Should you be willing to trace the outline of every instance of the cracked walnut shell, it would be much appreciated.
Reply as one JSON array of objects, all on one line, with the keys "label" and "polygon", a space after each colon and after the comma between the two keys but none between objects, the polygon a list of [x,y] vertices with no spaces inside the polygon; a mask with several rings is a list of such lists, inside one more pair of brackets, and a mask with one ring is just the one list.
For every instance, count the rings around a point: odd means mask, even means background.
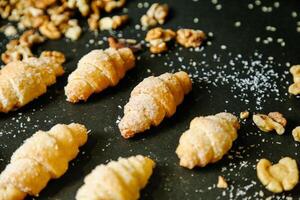
[{"label": "cracked walnut shell", "polygon": [[287,157],[283,157],[277,164],[272,165],[270,161],[266,159],[262,159],[258,162],[257,167],[257,175],[259,179],[266,188],[267,189],[272,192],[276,193],[280,193],[284,191],[289,191],[293,189],[296,185],[298,183],[299,175],[297,164],[295,160],[291,158]]}]

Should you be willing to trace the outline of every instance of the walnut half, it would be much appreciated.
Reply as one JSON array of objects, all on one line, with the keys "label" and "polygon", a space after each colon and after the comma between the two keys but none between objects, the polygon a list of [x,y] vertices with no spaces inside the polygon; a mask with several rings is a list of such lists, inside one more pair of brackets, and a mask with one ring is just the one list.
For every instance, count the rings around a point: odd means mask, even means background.
[{"label": "walnut half", "polygon": [[145,39],[150,45],[150,49],[151,53],[160,53],[164,52],[168,50],[167,44],[166,43],[171,40],[176,36],[176,33],[170,29],[162,29],[161,27],[157,27],[148,31],[148,32]]},{"label": "walnut half", "polygon": [[179,29],[177,32],[176,41],[181,45],[187,48],[192,47],[196,48],[197,47],[201,46],[202,42],[206,39],[206,36],[204,32],[200,30],[186,29]]},{"label": "walnut half", "polygon": [[287,122],[285,118],[283,117],[281,113],[277,112],[271,112],[267,115],[261,114],[257,114],[253,115],[253,121],[259,129],[265,132],[269,132],[273,130],[274,130],[278,133],[276,134],[282,135],[285,131],[285,127]]},{"label": "walnut half", "polygon": [[259,179],[266,188],[267,189],[272,192],[276,193],[280,193],[280,192],[292,190],[296,185],[298,183],[299,175],[298,168],[297,164],[295,160],[288,157],[286,157],[281,159],[278,163],[273,165],[270,161],[266,159],[262,159],[258,162],[257,167],[257,175]]},{"label": "walnut half", "polygon": [[163,4],[155,3],[151,5],[151,6],[145,15],[142,16],[140,20],[143,27],[150,27],[155,26],[158,24],[164,24],[166,18],[168,14],[169,8],[167,4]]},{"label": "walnut half", "polygon": [[290,68],[290,72],[293,76],[293,81],[295,82],[291,85],[290,85],[288,90],[290,94],[297,95],[299,95],[300,93],[300,65],[295,65]]},{"label": "walnut half", "polygon": [[300,126],[298,126],[292,130],[292,134],[295,141],[300,142]]}]

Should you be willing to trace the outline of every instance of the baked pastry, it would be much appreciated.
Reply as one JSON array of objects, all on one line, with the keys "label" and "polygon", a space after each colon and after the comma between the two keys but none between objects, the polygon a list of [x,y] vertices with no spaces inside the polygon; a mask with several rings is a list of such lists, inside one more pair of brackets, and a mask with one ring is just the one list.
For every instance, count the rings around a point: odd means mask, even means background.
[{"label": "baked pastry", "polygon": [[68,83],[65,89],[65,93],[69,102],[76,103],[82,100],[86,101],[93,93],[98,93],[110,86],[115,86],[124,76],[126,72],[130,69],[134,67],[135,63],[135,57],[132,51],[128,48],[124,48],[118,49],[109,48],[105,50],[94,50],[90,52],[79,60],[77,69],[73,72],[71,74],[68,79]]},{"label": "baked pastry", "polygon": [[55,83],[57,76],[61,76],[64,72],[64,71],[61,65],[64,61],[64,59],[60,60],[56,59],[56,57],[52,57],[48,53],[45,57],[43,53],[39,58],[32,57],[25,59],[22,61],[14,61],[9,63],[0,70],[0,112],[6,113],[15,109],[19,108],[23,106],[45,93],[46,93],[47,87]]},{"label": "baked pastry", "polygon": [[214,163],[220,160],[228,151],[232,146],[233,141],[237,138],[237,131],[240,126],[237,117],[229,113],[219,113],[219,114],[202,117],[196,117],[191,121],[189,130],[185,131],[180,138],[179,145],[176,150],[176,153],[180,159],[180,165],[187,168],[191,169],[196,166],[203,167],[210,163]]},{"label": "baked pastry", "polygon": [[105,165],[100,165],[95,168],[90,174],[86,176],[84,180],[84,184],[78,191],[76,196],[76,200],[135,200],[139,199],[140,195],[140,190],[145,187],[150,177],[155,166],[155,162],[149,158],[139,155],[126,158],[119,158],[118,161],[112,161]]},{"label": "baked pastry", "polygon": [[47,184],[50,179],[55,179],[60,177],[68,170],[68,162],[75,158],[79,152],[78,148],[87,142],[87,129],[82,125],[73,123],[68,125],[60,124],[56,125],[47,132],[41,131],[36,132],[33,136],[26,140],[23,145],[18,148],[13,154],[10,162],[0,176],[0,200],[21,200],[25,198],[27,194],[29,195],[38,196],[40,192]]},{"label": "baked pastry", "polygon": [[181,71],[174,74],[168,73],[163,74],[157,77],[151,76],[145,79],[135,87],[131,93],[131,96],[128,103],[124,106],[124,116],[121,120],[119,124],[119,128],[121,133],[124,138],[128,138],[132,137],[136,134],[144,131],[150,128],[151,125],[158,126],[165,117],[171,117],[176,111],[176,107],[183,101],[184,95],[188,93],[192,89],[192,84],[191,80],[186,72]]}]

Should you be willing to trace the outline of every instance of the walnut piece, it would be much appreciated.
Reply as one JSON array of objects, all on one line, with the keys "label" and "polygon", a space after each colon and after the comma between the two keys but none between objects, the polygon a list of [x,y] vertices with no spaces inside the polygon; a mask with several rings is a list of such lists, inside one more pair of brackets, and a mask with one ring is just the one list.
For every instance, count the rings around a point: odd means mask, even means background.
[{"label": "walnut piece", "polygon": [[240,113],[240,117],[241,119],[245,119],[249,117],[250,113],[248,111],[244,111]]},{"label": "walnut piece", "polygon": [[281,113],[276,112],[272,112],[267,115],[261,114],[257,114],[253,115],[253,121],[259,129],[265,132],[269,132],[273,130],[274,130],[278,133],[277,134],[281,135],[285,132],[286,120],[282,115]]},{"label": "walnut piece", "polygon": [[300,93],[300,65],[295,65],[290,68],[290,72],[293,76],[293,81],[295,82],[291,85],[290,85],[288,90],[290,94],[297,95],[299,95]]},{"label": "walnut piece", "polygon": [[145,15],[142,16],[140,20],[143,27],[151,27],[155,26],[159,24],[161,25],[164,24],[164,23],[169,11],[169,8],[167,4],[163,4],[155,3],[151,5],[151,6]]},{"label": "walnut piece", "polygon": [[166,43],[176,37],[176,33],[170,29],[162,29],[161,27],[157,27],[148,31],[148,32],[145,39],[150,45],[150,52],[154,53],[155,54],[164,52],[168,50],[167,44]]},{"label": "walnut piece", "polygon": [[300,126],[298,126],[292,130],[292,134],[295,141],[300,142]]},{"label": "walnut piece", "polygon": [[83,16],[87,16],[89,14],[90,8],[89,4],[88,4],[87,0],[68,0],[67,3],[68,7],[72,9],[77,8],[78,8],[78,9]]},{"label": "walnut piece", "polygon": [[217,187],[219,188],[226,189],[228,187],[228,183],[227,182],[223,176],[218,176],[218,180]]},{"label": "walnut piece", "polygon": [[109,13],[113,11],[114,9],[123,7],[125,5],[126,1],[127,0],[103,0],[103,4],[104,4],[103,6],[105,11]]},{"label": "walnut piece", "polygon": [[197,47],[201,46],[202,42],[206,39],[206,36],[204,32],[200,30],[186,29],[179,29],[177,32],[177,34],[176,41],[183,46],[187,48],[192,47],[196,48]]},{"label": "walnut piece", "polygon": [[118,28],[124,24],[128,21],[128,15],[123,15],[119,16],[114,16],[111,18],[112,17],[107,17],[101,18],[99,22],[99,26],[100,30],[114,30]]},{"label": "walnut piece", "polygon": [[1,32],[3,32],[6,37],[11,37],[16,35],[17,33],[17,32],[16,28],[12,25],[6,25],[0,28]]},{"label": "walnut piece", "polygon": [[43,51],[40,56],[41,57],[50,58],[54,60],[54,62],[61,64],[65,62],[66,58],[65,60],[65,56],[62,52],[56,51]]},{"label": "walnut piece", "polygon": [[39,28],[39,32],[40,30],[41,34],[48,38],[53,40],[61,38],[61,32],[59,30],[52,21],[45,21]]},{"label": "walnut piece", "polygon": [[80,37],[82,30],[80,26],[78,25],[78,21],[75,19],[73,19],[68,21],[68,26],[66,30],[65,35],[68,39],[69,38],[74,41],[79,39],[78,38]]},{"label": "walnut piece", "polygon": [[293,189],[296,185],[298,182],[299,176],[298,167],[296,161],[293,159],[288,157],[284,157],[276,164],[272,165],[270,161],[266,159],[262,159],[258,162],[257,167],[257,175],[259,179],[266,188],[267,189],[272,192],[276,193],[280,193],[284,191],[288,191]]}]

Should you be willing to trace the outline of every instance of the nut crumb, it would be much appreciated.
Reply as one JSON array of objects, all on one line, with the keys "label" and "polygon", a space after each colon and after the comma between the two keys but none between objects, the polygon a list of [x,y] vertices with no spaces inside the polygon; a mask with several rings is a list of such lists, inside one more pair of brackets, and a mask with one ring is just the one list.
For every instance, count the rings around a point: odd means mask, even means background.
[{"label": "nut crumb", "polygon": [[192,47],[196,48],[197,47],[201,46],[201,45],[206,38],[206,36],[204,32],[200,30],[186,29],[179,29],[177,32],[177,34],[176,41],[181,45],[187,48]]},{"label": "nut crumb", "polygon": [[292,130],[292,134],[295,141],[300,142],[300,126],[298,126]]},{"label": "nut crumb", "polygon": [[228,183],[227,182],[223,176],[218,176],[218,180],[217,187],[219,188],[226,189],[228,187]]},{"label": "nut crumb", "polygon": [[250,113],[248,111],[244,111],[240,113],[240,118],[243,119],[247,119],[249,117]]}]

